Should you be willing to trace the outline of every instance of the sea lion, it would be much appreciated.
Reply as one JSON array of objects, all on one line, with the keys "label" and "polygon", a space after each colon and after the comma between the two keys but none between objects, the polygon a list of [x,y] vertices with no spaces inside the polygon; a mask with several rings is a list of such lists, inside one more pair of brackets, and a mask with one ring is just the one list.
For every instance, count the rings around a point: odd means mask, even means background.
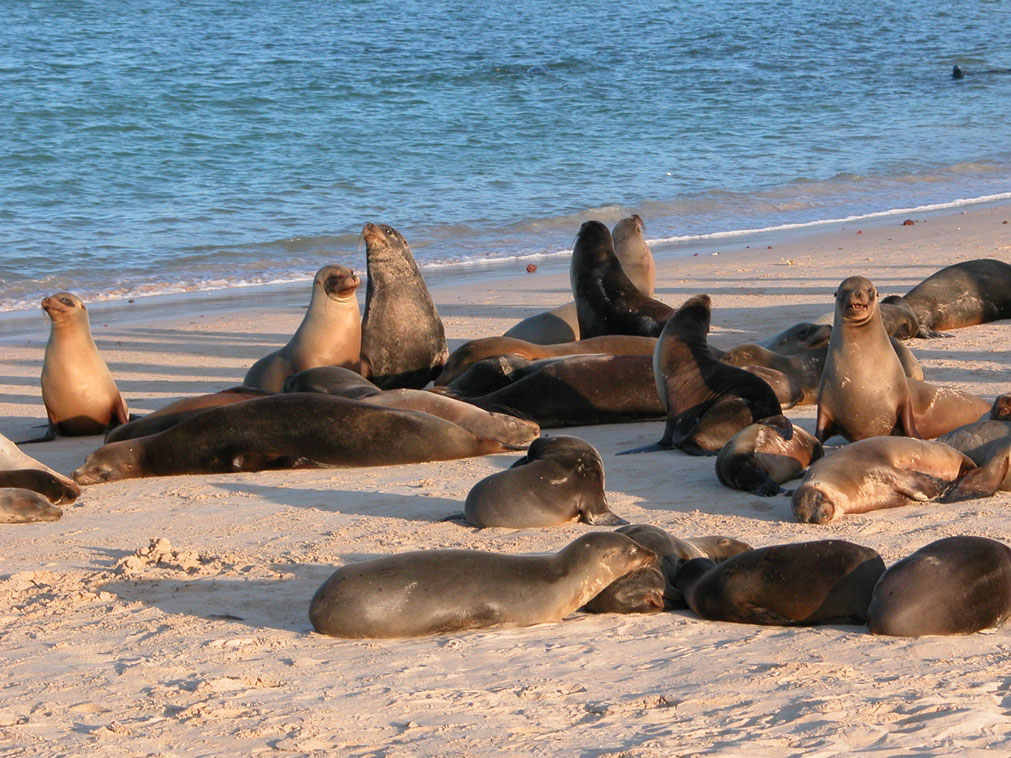
[{"label": "sea lion", "polygon": [[886,331],[890,336],[899,340],[907,340],[916,337],[920,330],[920,326],[917,316],[908,303],[902,297],[894,295],[881,298],[880,307],[883,321]]},{"label": "sea lion", "polygon": [[914,637],[929,635],[969,634],[1001,625],[1011,614],[1011,549],[995,540],[974,536],[954,536],[932,542],[892,566],[882,575],[874,589],[868,612],[868,625],[872,634]]},{"label": "sea lion", "polygon": [[505,414],[489,412],[448,396],[412,389],[381,390],[371,382],[352,371],[337,367],[319,367],[288,377],[284,386],[284,392],[320,392],[360,401],[373,406],[427,413],[458,425],[480,438],[496,440],[509,449],[523,449],[539,436],[540,429],[536,423]]},{"label": "sea lion", "polygon": [[[784,415],[763,419],[741,430],[722,448],[717,456],[715,465],[717,477],[725,486],[763,496],[792,493],[780,487],[784,483],[795,478],[814,461],[823,456],[823,446],[806,430],[792,424]],[[788,426],[792,430],[789,438],[784,434]]]},{"label": "sea lion", "polygon": [[916,316],[919,326],[918,337],[925,338],[943,336],[941,330],[954,329],[1011,318],[1011,264],[992,259],[977,259],[954,264],[938,271],[914,287],[902,298]]},{"label": "sea lion", "polygon": [[357,401],[315,393],[296,393],[268,396],[205,411],[155,435],[106,444],[90,454],[83,465],[74,472],[74,479],[81,485],[138,477],[204,473],[221,473],[286,468],[375,466],[452,459],[501,452],[505,449],[498,441],[481,439],[458,426],[425,413],[380,408]]},{"label": "sea lion", "polygon": [[569,302],[549,311],[539,313],[522,320],[505,332],[503,336],[507,338],[513,338],[531,343],[546,345],[576,341],[580,339],[578,318],[575,302]]},{"label": "sea lion", "polygon": [[67,292],[61,292],[42,299],[42,307],[51,318],[51,330],[45,353],[41,377],[42,395],[48,418],[48,429],[43,437],[27,441],[34,442],[52,439],[58,434],[73,436],[97,434],[128,420],[127,406],[93,340],[86,306],[77,296]]},{"label": "sea lion", "polygon": [[559,621],[577,609],[619,576],[651,564],[657,557],[629,538],[612,532],[595,532],[581,536],[558,553],[546,556],[505,555],[471,550],[429,550],[412,552],[351,564],[339,568],[316,592],[310,604],[309,617],[316,632],[332,636],[356,638],[408,637],[495,626],[522,626]]},{"label": "sea lion", "polygon": [[61,476],[57,476],[47,471],[33,468],[0,470],[0,488],[13,488],[30,490],[43,496],[50,502],[56,504],[72,503],[80,496],[80,487],[74,482],[67,480]]},{"label": "sea lion", "polygon": [[421,389],[439,374],[448,356],[443,324],[415,261],[410,246],[404,237],[392,227],[367,223],[361,232],[366,246],[368,274],[365,310],[362,322],[361,373],[382,389],[408,388]]},{"label": "sea lion", "polygon": [[620,335],[608,335],[589,339],[549,345],[543,345],[507,337],[491,337],[468,341],[455,350],[448,358],[442,372],[435,381],[436,386],[447,385],[460,376],[472,365],[483,359],[505,355],[515,355],[529,360],[570,355],[593,354],[617,354],[652,355],[656,342],[656,338]]},{"label": "sea lion", "polygon": [[761,366],[743,366],[744,370],[760,378],[768,384],[776,396],[782,409],[789,409],[799,404],[804,398],[804,391],[800,384],[797,380],[785,373],[772,368]]},{"label": "sea lion", "polygon": [[574,246],[570,269],[570,282],[576,304],[581,339],[611,334],[619,334],[658,337],[673,308],[642,293],[625,274],[615,253],[610,231],[600,221],[587,221],[581,227]]},{"label": "sea lion", "polygon": [[1011,421],[1011,394],[1004,394],[996,398],[991,409],[990,418],[994,420],[998,420]]},{"label": "sea lion", "polygon": [[615,525],[627,523],[608,508],[604,484],[604,466],[599,454],[593,446],[581,439],[569,436],[552,437],[540,437],[531,443],[526,455],[507,469],[484,478],[472,487],[466,498],[464,513],[468,522],[479,527],[531,528],[555,526],[577,521],[594,525]]},{"label": "sea lion", "polygon": [[819,390],[815,438],[822,442],[837,433],[851,441],[898,432],[911,437],[920,437],[914,419],[912,398],[905,373],[881,321],[876,287],[863,276],[854,276],[843,280],[835,294],[836,304],[835,319]]},{"label": "sea lion", "polygon": [[247,372],[243,381],[244,386],[271,392],[280,392],[286,377],[305,369],[330,365],[358,369],[361,360],[362,334],[361,316],[356,292],[361,280],[350,269],[341,265],[328,265],[319,269],[314,278],[310,302],[302,322],[289,342],[283,347],[259,359]]},{"label": "sea lion", "polygon": [[980,397],[956,389],[907,378],[912,402],[913,415],[918,433],[924,439],[933,439],[974,421],[990,410],[992,404]]},{"label": "sea lion", "polygon": [[42,495],[32,490],[13,487],[0,488],[0,523],[16,524],[55,521],[62,517],[62,510],[48,500]]},{"label": "sea lion", "polygon": [[964,454],[940,442],[902,437],[874,437],[852,443],[813,463],[792,496],[792,509],[799,522],[807,523],[826,523],[846,513],[864,513],[869,511],[937,500],[948,502],[994,494],[1007,473],[1008,456],[980,468]]},{"label": "sea lion", "polygon": [[820,540],[760,548],[742,553],[717,565],[702,557],[688,561],[678,574],[677,585],[694,613],[704,619],[764,625],[808,625],[830,623],[860,624],[865,623],[873,587],[886,568],[879,554],[872,549],[841,540]]},{"label": "sea lion", "polygon": [[788,355],[824,345],[828,343],[831,333],[831,325],[801,322],[774,336],[758,343],[761,347],[781,354]]},{"label": "sea lion", "polygon": [[163,431],[192,416],[211,408],[218,407],[272,394],[271,392],[243,386],[238,386],[218,392],[181,399],[142,417],[116,427],[105,436],[104,442],[107,443],[145,436]]},{"label": "sea lion", "polygon": [[654,377],[657,391],[667,414],[667,421],[663,437],[657,444],[625,452],[640,452],[676,448],[693,455],[715,455],[731,437],[744,427],[762,418],[781,414],[782,408],[775,393],[764,380],[740,368],[722,363],[710,353],[707,342],[711,319],[711,303],[708,295],[698,295],[686,301],[668,320],[658,341],[653,359]]},{"label": "sea lion", "polygon": [[433,387],[430,391],[442,393],[452,397],[463,398],[479,397],[496,391],[523,377],[535,372],[547,365],[562,360],[567,360],[569,356],[531,360],[511,353],[482,359],[472,364],[459,376],[446,385]]},{"label": "sea lion", "polygon": [[963,79],[967,76],[986,75],[992,75],[1011,74],[1011,69],[991,69],[975,71],[971,70],[967,71],[958,65],[954,65],[952,71],[952,79],[957,80]]},{"label": "sea lion", "polygon": [[623,271],[640,292],[649,297],[654,297],[655,281],[655,262],[650,249],[643,236],[644,223],[640,215],[634,214],[617,222],[611,232],[616,256],[620,263]]},{"label": "sea lion", "polygon": [[[657,613],[669,607],[668,597],[672,588],[663,571],[656,567],[647,567],[638,569],[613,581],[587,602],[580,610],[589,613]],[[676,598],[681,598],[675,588]]]},{"label": "sea lion", "polygon": [[76,482],[24,453],[10,440],[0,434],[0,471],[27,469],[39,470],[49,474],[72,492],[75,499],[82,492]]},{"label": "sea lion", "polygon": [[[1007,415],[1007,401],[1011,399],[1011,395],[1004,395],[997,398],[989,415],[938,437],[938,441],[948,445],[965,454],[978,466],[984,466],[1002,449],[1011,444],[1011,419]],[[1011,490],[1011,473],[1001,482],[1000,490]]]},{"label": "sea lion", "polygon": [[[589,355],[546,359],[546,365],[540,366],[498,390],[481,396],[463,398],[468,402],[490,411],[503,412],[534,420],[544,428],[650,420],[662,417],[663,409],[657,396],[650,357],[634,355]],[[751,377],[753,381],[762,383],[771,396],[773,391],[757,377]]]}]

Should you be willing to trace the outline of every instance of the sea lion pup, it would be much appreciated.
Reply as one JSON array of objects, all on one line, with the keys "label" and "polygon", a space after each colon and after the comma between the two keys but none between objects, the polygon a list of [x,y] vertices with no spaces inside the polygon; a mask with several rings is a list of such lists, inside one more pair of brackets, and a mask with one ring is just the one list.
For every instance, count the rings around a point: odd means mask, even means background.
[{"label": "sea lion pup", "polygon": [[774,391],[764,380],[740,368],[722,363],[709,352],[707,340],[711,319],[711,303],[708,295],[698,295],[685,302],[667,321],[654,351],[653,366],[656,389],[667,414],[667,421],[663,438],[656,444],[625,452],[631,453],[676,448],[693,455],[715,455],[733,435],[758,419],[781,414],[782,409]]},{"label": "sea lion pup", "polygon": [[[625,355],[589,355],[544,359],[546,365],[527,367],[533,370],[498,390],[481,396],[461,398],[486,410],[507,413],[536,421],[543,428],[548,428],[637,421],[658,419],[663,416],[663,409],[658,398],[649,356]],[[755,376],[751,379],[762,383],[771,395],[773,391]]]},{"label": "sea lion pup", "polygon": [[505,414],[489,412],[454,398],[430,392],[410,389],[382,390],[353,371],[336,367],[318,367],[289,377],[284,384],[284,392],[319,392],[360,401],[367,404],[386,408],[424,412],[458,425],[480,438],[496,440],[509,449],[524,449],[538,437],[540,430],[537,423]]},{"label": "sea lion pup", "polygon": [[[722,448],[717,456],[715,465],[717,477],[725,486],[763,496],[793,493],[782,488],[782,484],[800,475],[812,462],[823,456],[823,446],[812,435],[802,428],[792,425],[784,415],[763,419],[741,430]],[[788,427],[792,430],[789,439],[784,435]]]},{"label": "sea lion pup", "polygon": [[404,237],[390,226],[367,223],[361,232],[366,246],[368,273],[365,312],[362,322],[361,373],[382,389],[408,388],[421,389],[440,373],[448,355],[443,324],[415,261],[410,246]]},{"label": "sea lion pup", "polygon": [[1,487],[0,492],[0,523],[9,524],[17,524],[55,521],[61,518],[62,510],[37,492],[29,489],[13,487]]},{"label": "sea lion pup", "polygon": [[689,560],[678,574],[677,585],[694,613],[704,619],[764,625],[807,625],[831,623],[860,624],[865,623],[874,585],[885,569],[882,559],[873,549],[841,540],[821,540],[760,548],[742,553],[717,565],[704,558]]},{"label": "sea lion pup", "polygon": [[918,337],[924,338],[945,336],[940,330],[954,329],[1011,318],[1011,264],[992,259],[977,259],[954,264],[938,271],[917,285],[902,298],[916,316],[919,326]]},{"label": "sea lion pup", "polygon": [[803,322],[795,325],[772,337],[756,343],[765,349],[781,354],[788,355],[827,345],[831,334],[831,325]]},{"label": "sea lion pup", "polygon": [[190,417],[209,409],[269,395],[274,393],[243,386],[237,386],[219,392],[181,399],[142,417],[121,425],[110,431],[103,441],[107,443],[145,436],[163,431]]},{"label": "sea lion pup", "polygon": [[440,375],[435,381],[436,386],[447,385],[466,371],[471,366],[482,359],[504,355],[514,355],[531,360],[549,357],[586,354],[621,354],[652,355],[656,342],[655,338],[620,335],[608,335],[589,339],[549,345],[543,345],[507,337],[494,337],[471,340],[463,344],[450,355]]},{"label": "sea lion pup", "polygon": [[899,340],[908,340],[916,337],[920,330],[920,326],[917,316],[908,303],[901,296],[891,295],[881,299],[880,306],[884,325],[888,334]]},{"label": "sea lion pup", "polygon": [[[71,479],[22,452],[15,443],[0,434],[0,471],[28,469],[41,471],[49,474],[72,493],[75,500],[81,492],[79,485]],[[70,498],[65,502],[71,502]]]},{"label": "sea lion pup", "polygon": [[803,523],[826,523],[846,513],[859,513],[937,500],[948,502],[991,495],[998,489],[1007,472],[1008,460],[1006,455],[978,468],[966,455],[940,442],[900,437],[874,437],[849,444],[812,464],[800,485],[793,494],[791,505],[796,518]]},{"label": "sea lion pup", "polygon": [[27,469],[13,469],[0,471],[0,488],[13,488],[29,490],[43,496],[50,502],[56,504],[70,503],[76,500],[80,494],[80,488],[76,483],[43,470],[29,468]]},{"label": "sea lion pup", "polygon": [[838,433],[850,441],[895,433],[920,438],[914,419],[912,399],[905,374],[882,323],[878,305],[877,290],[869,280],[861,276],[853,276],[843,280],[835,294],[836,304],[835,319],[819,390],[815,437],[822,442]]},{"label": "sea lion pup", "polygon": [[331,636],[357,638],[409,637],[496,626],[522,626],[559,621],[589,600],[617,577],[654,563],[655,555],[625,536],[611,532],[595,532],[581,536],[558,553],[546,556],[505,555],[471,550],[429,550],[405,553],[347,565],[338,569],[316,592],[310,604],[309,617],[315,631]]},{"label": "sea lion pup", "polygon": [[155,435],[106,444],[90,454],[83,465],[74,472],[74,479],[81,485],[139,477],[292,468],[377,466],[461,458],[505,451],[499,441],[482,439],[456,425],[425,413],[380,408],[357,401],[315,393],[294,393],[269,396],[207,410]]},{"label": "sea lion pup", "polygon": [[[647,567],[636,570],[617,579],[607,586],[578,610],[590,613],[655,613],[677,606],[672,604],[682,597],[668,581],[664,572],[656,567]],[[673,591],[675,600],[671,600],[669,594]]]},{"label": "sea lion pup", "polygon": [[569,436],[540,437],[531,443],[526,455],[507,469],[484,478],[472,487],[466,498],[464,513],[468,522],[479,527],[533,528],[555,526],[578,521],[594,525],[615,525],[628,523],[609,510],[605,492],[603,463],[597,450],[584,440]]},{"label": "sea lion pup", "polygon": [[42,307],[51,318],[51,329],[41,374],[42,395],[48,418],[48,428],[44,437],[26,441],[35,442],[53,439],[58,434],[73,436],[97,434],[128,420],[127,406],[93,340],[86,306],[75,294],[61,292],[42,299]]},{"label": "sea lion pup", "polygon": [[616,256],[629,280],[646,296],[653,297],[655,286],[655,262],[651,251],[643,236],[644,223],[640,215],[634,214],[617,222],[611,232]]},{"label": "sea lion pup", "polygon": [[570,282],[576,304],[581,339],[611,334],[619,334],[658,337],[664,324],[673,311],[669,306],[642,293],[626,275],[615,253],[610,231],[600,221],[587,221],[581,227],[575,243],[570,268]]},{"label": "sea lion pup", "polygon": [[1011,614],[1011,549],[996,540],[973,536],[956,536],[938,540],[925,546],[893,565],[882,575],[874,589],[869,608],[868,625],[872,634],[914,637],[929,635],[969,634],[1001,625]]},{"label": "sea lion pup", "polygon": [[302,322],[289,342],[283,347],[259,359],[247,372],[243,381],[244,386],[271,392],[280,392],[286,377],[303,370],[319,366],[334,365],[357,369],[361,359],[362,337],[361,317],[356,293],[361,281],[350,268],[339,265],[328,265],[319,269],[314,278],[310,303]]}]

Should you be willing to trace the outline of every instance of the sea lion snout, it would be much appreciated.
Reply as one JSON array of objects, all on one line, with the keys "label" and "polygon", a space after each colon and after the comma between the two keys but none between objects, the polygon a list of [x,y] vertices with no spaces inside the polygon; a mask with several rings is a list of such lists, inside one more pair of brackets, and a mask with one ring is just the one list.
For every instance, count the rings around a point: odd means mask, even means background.
[{"label": "sea lion snout", "polygon": [[996,420],[1011,421],[1011,394],[1006,394],[997,397],[994,402],[991,412],[991,419]]},{"label": "sea lion snout", "polygon": [[861,321],[866,320],[872,315],[877,298],[877,292],[875,287],[867,278],[855,276],[846,279],[840,285],[836,293],[837,306],[844,318],[849,321]]},{"label": "sea lion snout", "polygon": [[830,522],[835,516],[835,506],[825,492],[811,485],[803,484],[793,493],[791,505],[794,513],[799,522],[820,524]]},{"label": "sea lion snout", "polygon": [[324,291],[327,295],[346,296],[354,292],[360,286],[360,278],[354,274],[353,270],[345,269],[345,271],[339,271],[329,274],[323,282],[323,287]]}]

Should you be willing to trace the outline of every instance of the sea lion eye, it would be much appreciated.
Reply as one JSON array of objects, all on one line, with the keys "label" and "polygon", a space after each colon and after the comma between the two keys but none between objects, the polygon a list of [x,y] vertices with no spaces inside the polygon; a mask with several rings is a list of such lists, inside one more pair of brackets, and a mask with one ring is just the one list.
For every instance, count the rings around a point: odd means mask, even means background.
[{"label": "sea lion eye", "polygon": [[73,306],[73,301],[68,298],[62,297],[58,299],[60,300],[60,302],[68,306]]},{"label": "sea lion eye", "polygon": [[388,226],[383,228],[383,230],[387,235],[391,235],[392,237],[395,233],[394,231],[390,226],[389,228]]}]

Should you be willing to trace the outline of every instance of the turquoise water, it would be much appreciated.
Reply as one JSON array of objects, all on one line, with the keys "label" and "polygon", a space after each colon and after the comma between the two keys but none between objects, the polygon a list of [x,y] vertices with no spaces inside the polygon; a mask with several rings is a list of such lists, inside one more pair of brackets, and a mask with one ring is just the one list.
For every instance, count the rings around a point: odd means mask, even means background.
[{"label": "turquoise water", "polygon": [[573,5],[535,0],[502,3],[201,1],[173,3],[83,2],[4,2],[0,55],[0,310],[35,308],[43,294],[66,288],[92,300],[306,278],[326,261],[365,267],[359,232],[366,220],[391,224],[406,234],[422,267],[567,252],[580,222],[590,216],[611,222],[634,211],[646,218],[648,239],[663,242],[1004,196],[1011,191],[1011,76],[949,77],[954,63],[969,71],[1011,65],[1006,43],[1011,7],[1003,2],[695,2],[661,3],[630,0]]}]

